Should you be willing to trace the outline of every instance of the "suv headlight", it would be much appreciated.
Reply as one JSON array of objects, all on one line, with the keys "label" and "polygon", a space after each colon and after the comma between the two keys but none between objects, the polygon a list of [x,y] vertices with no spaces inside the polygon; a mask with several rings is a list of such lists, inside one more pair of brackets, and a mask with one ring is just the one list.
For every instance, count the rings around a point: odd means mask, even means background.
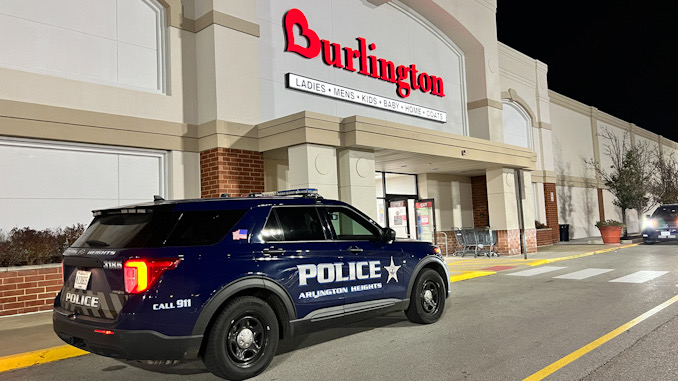
[{"label": "suv headlight", "polygon": [[658,223],[656,219],[652,218],[648,219],[646,219],[643,221],[642,228],[643,230],[648,229],[656,229],[658,225]]}]

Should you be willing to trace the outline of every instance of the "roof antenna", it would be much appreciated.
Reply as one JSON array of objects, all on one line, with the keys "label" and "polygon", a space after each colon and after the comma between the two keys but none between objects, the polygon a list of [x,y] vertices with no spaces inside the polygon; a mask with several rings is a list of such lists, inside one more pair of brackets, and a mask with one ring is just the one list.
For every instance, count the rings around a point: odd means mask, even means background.
[{"label": "roof antenna", "polygon": [[158,195],[154,195],[154,202],[164,201],[166,200],[162,197]]}]

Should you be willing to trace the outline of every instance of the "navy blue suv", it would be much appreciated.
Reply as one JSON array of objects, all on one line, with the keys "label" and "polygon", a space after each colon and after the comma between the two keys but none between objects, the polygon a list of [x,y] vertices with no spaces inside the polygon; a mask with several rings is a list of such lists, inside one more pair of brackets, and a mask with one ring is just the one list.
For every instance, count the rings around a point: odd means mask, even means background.
[{"label": "navy blue suv", "polygon": [[441,317],[450,288],[447,266],[438,249],[432,243],[396,239],[393,229],[385,229],[353,207],[343,202],[323,199],[310,189],[288,195],[254,195],[250,197],[168,201],[158,198],[151,203],[94,211],[94,220],[82,236],[64,252],[63,265],[64,285],[54,303],[53,324],[55,332],[67,343],[97,354],[123,359],[162,362],[200,357],[213,374],[228,379],[245,379],[261,373],[270,363],[281,339],[394,311],[404,311],[410,321],[426,324],[435,322]]}]

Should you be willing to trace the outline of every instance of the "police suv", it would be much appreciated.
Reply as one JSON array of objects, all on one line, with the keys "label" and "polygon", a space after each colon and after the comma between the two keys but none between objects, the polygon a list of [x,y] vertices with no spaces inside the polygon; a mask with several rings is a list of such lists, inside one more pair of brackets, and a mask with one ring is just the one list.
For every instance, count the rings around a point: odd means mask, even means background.
[{"label": "police suv", "polygon": [[425,242],[395,239],[395,231],[383,228],[347,203],[322,198],[313,189],[267,195],[253,195],[249,197],[167,201],[158,197],[151,203],[94,211],[94,220],[82,236],[64,252],[63,265],[64,285],[54,303],[53,326],[58,336],[71,345],[97,354],[123,359],[162,362],[200,357],[211,372],[220,377],[237,380],[252,377],[264,371],[274,356],[279,339],[285,338],[394,311],[404,311],[409,321],[426,324],[435,322],[441,317],[450,289],[447,267],[437,247]]}]

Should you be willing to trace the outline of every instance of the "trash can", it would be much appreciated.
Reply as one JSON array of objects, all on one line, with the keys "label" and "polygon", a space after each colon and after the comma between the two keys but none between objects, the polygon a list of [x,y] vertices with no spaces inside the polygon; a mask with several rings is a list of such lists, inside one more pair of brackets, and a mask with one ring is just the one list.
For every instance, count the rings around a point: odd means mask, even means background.
[{"label": "trash can", "polygon": [[560,224],[559,226],[560,240],[561,242],[565,241],[569,241],[569,224]]}]

